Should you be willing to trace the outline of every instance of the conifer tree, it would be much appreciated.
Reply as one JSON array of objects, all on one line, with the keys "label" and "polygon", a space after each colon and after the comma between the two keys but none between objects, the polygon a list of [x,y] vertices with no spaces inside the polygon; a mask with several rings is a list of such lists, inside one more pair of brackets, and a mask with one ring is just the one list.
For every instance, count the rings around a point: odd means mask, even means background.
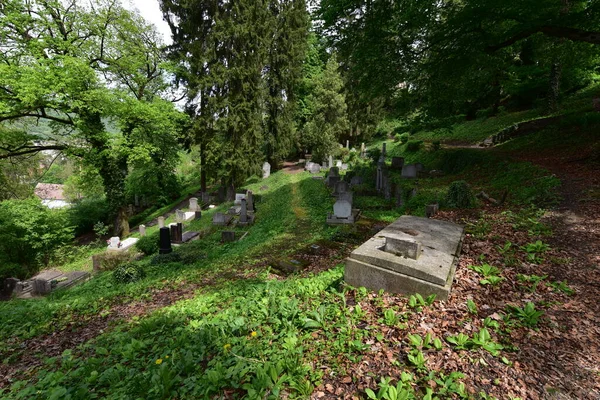
[{"label": "conifer tree", "polygon": [[265,152],[268,160],[275,168],[278,163],[292,151],[297,141],[297,135],[294,121],[297,105],[297,93],[302,73],[302,63],[305,57],[309,23],[305,0],[269,0],[269,18],[272,29],[270,33],[270,40],[265,77],[267,86],[266,103],[265,134]]}]

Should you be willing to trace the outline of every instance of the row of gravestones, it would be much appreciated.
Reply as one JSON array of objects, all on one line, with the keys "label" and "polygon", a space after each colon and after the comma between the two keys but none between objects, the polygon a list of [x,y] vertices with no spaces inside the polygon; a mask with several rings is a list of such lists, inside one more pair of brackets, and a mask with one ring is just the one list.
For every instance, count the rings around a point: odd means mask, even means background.
[{"label": "row of gravestones", "polygon": [[350,190],[353,185],[363,184],[360,177],[354,177],[349,184],[341,178],[338,167],[332,167],[329,171],[328,175],[325,181],[329,188],[333,190],[333,196],[337,198],[334,204],[332,213],[328,213],[326,220],[327,224],[332,225],[354,224],[360,215],[360,210],[353,208],[353,192]]}]

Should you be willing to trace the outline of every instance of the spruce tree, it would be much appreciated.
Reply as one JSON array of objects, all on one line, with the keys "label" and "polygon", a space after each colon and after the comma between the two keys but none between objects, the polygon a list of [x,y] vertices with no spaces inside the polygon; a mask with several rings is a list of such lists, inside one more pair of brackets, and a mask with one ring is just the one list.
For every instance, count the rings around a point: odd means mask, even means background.
[{"label": "spruce tree", "polygon": [[297,141],[297,135],[294,121],[297,105],[297,94],[302,72],[302,63],[305,57],[309,23],[305,0],[269,0],[269,9],[270,41],[265,76],[267,88],[266,101],[265,136],[265,151],[268,161],[276,168],[279,162],[292,152]]}]

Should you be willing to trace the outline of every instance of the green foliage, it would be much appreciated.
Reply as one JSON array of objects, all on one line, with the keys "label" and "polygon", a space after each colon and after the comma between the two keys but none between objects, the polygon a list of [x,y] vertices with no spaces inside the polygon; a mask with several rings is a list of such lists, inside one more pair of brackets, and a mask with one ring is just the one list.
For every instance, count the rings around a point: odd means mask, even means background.
[{"label": "green foliage", "polygon": [[527,253],[527,258],[530,262],[538,264],[544,261],[542,255],[550,249],[549,245],[544,243],[538,239],[536,242],[529,243],[521,248]]},{"label": "green foliage", "polygon": [[441,142],[438,140],[432,142],[432,150],[435,151],[439,151],[441,148]]},{"label": "green foliage", "polygon": [[533,293],[536,291],[538,286],[540,282],[547,278],[547,275],[540,276],[536,275],[517,274],[517,279],[519,282],[530,283],[532,284],[530,288],[530,292]]},{"label": "green foliage", "polygon": [[157,253],[159,249],[159,232],[155,232],[140,238],[135,244],[136,248],[146,255],[151,255]]},{"label": "green foliage", "polygon": [[466,181],[456,181],[451,183],[446,196],[446,203],[449,207],[462,208],[469,208],[474,206],[475,202],[475,198],[470,187]]},{"label": "green foliage", "polygon": [[534,302],[527,302],[523,308],[516,306],[508,306],[508,309],[512,316],[516,318],[524,325],[532,328],[537,326],[541,317],[543,316],[544,312],[536,309]]},{"label": "green foliage", "polygon": [[496,286],[505,279],[500,276],[500,270],[496,267],[489,264],[483,264],[481,265],[470,265],[469,268],[473,270],[484,277],[480,282],[481,285],[487,285]]},{"label": "green foliage", "polygon": [[[406,132],[399,135],[399,139],[402,144],[407,144],[409,140],[410,136],[411,135],[407,132]],[[408,149],[408,144],[407,146],[407,151]],[[418,147],[417,145],[417,149],[418,151]]]},{"label": "green foliage", "polygon": [[498,356],[503,348],[505,347],[493,340],[487,328],[481,328],[472,338],[462,333],[455,336],[450,336],[446,337],[446,340],[460,350],[477,350],[481,348],[487,351],[494,356]]},{"label": "green foliage", "polygon": [[418,294],[412,295],[409,298],[408,306],[412,308],[419,312],[421,311],[423,307],[430,306],[435,301],[436,295],[434,294],[431,295],[426,298],[423,298],[421,294],[417,293]]},{"label": "green foliage", "polygon": [[477,306],[475,302],[471,299],[467,299],[467,308],[469,312],[470,313],[476,315],[478,312]]},{"label": "green foliage", "polygon": [[39,267],[48,265],[55,251],[67,243],[73,240],[73,227],[69,225],[67,215],[64,210],[51,210],[41,204],[40,199],[29,199],[24,201],[11,200],[0,202],[0,262],[11,266],[6,267],[5,274],[9,271],[14,271],[14,265],[19,265],[21,269],[17,276],[19,278],[29,278]]},{"label": "green foliage", "polygon": [[93,231],[95,226],[99,223],[101,223],[105,226],[109,224],[111,211],[108,202],[103,198],[85,198],[75,202],[68,210],[69,223],[74,226],[76,235],[84,234]]},{"label": "green foliage", "polygon": [[172,253],[162,254],[157,254],[151,258],[151,265],[159,265],[182,262],[180,261],[184,260],[179,252],[170,252]]},{"label": "green foliage", "polygon": [[570,287],[568,285],[566,281],[562,281],[560,282],[551,282],[550,281],[549,286],[553,288],[554,291],[559,291],[569,296],[571,296],[575,294],[575,290],[574,290]]},{"label": "green foliage", "polygon": [[144,270],[138,263],[131,263],[126,263],[119,266],[112,273],[114,281],[120,284],[132,283],[140,280],[144,278],[146,274]]}]

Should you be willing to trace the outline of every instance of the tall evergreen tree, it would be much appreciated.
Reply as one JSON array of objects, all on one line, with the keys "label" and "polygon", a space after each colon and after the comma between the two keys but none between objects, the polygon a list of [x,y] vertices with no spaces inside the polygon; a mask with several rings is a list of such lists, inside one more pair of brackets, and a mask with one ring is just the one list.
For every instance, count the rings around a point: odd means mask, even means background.
[{"label": "tall evergreen tree", "polygon": [[269,0],[269,16],[271,29],[270,36],[271,41],[268,51],[268,62],[265,75],[267,88],[266,102],[265,135],[265,152],[268,160],[274,167],[293,150],[297,141],[297,137],[294,120],[297,104],[297,94],[302,74],[302,63],[305,57],[309,23],[305,0]]}]

